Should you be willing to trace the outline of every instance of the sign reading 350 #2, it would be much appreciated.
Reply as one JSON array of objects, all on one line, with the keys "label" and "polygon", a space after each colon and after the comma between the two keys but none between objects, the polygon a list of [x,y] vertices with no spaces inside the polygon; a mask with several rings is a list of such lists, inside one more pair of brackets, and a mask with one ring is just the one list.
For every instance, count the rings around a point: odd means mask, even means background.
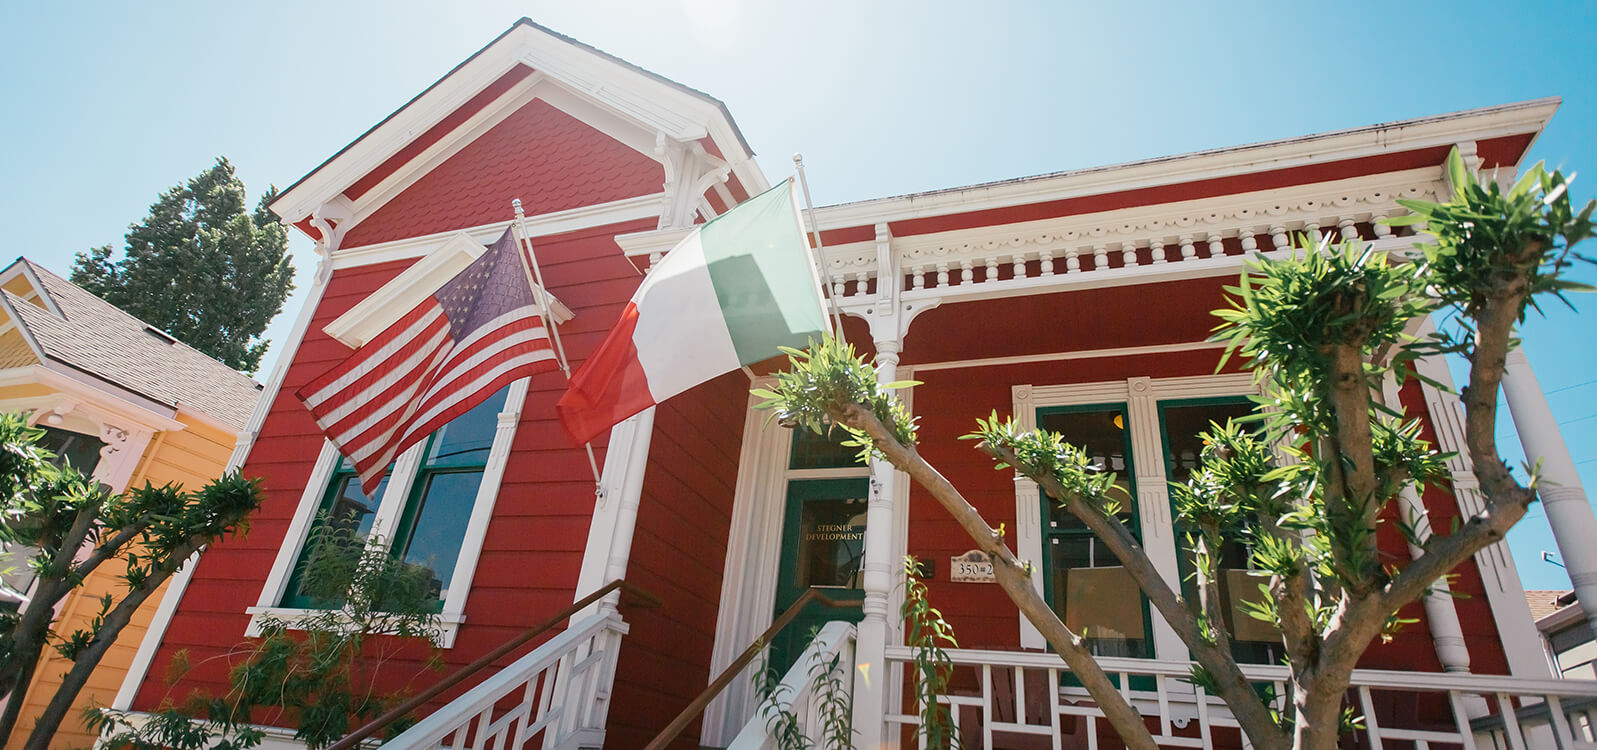
[{"label": "sign reading 350 #2", "polygon": [[993,564],[987,554],[979,550],[972,550],[950,559],[950,578],[952,582],[992,583],[996,581]]}]

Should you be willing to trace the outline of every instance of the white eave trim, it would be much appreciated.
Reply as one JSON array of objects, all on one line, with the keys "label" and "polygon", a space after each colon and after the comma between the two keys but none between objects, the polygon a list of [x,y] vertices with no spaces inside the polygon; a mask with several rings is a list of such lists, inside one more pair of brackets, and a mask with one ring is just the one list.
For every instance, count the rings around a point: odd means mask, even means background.
[{"label": "white eave trim", "polygon": [[234,436],[235,440],[244,429],[244,425],[231,424],[195,407],[180,402],[176,406],[175,416],[181,420],[188,420]]},{"label": "white eave trim", "polygon": [[[176,411],[128,391],[112,392],[108,383],[93,382],[91,377],[52,363],[0,370],[0,387],[30,384],[35,384],[58,392],[59,396],[39,397],[46,400],[63,397],[86,404],[124,422],[126,426],[139,428],[155,432],[183,430],[186,425],[174,419]],[[14,410],[25,402],[39,399],[22,399],[0,402],[0,408]]]},{"label": "white eave trim", "polygon": [[1521,134],[1539,134],[1562,101],[1554,97],[1281,140],[946,190],[816,208],[816,221],[823,230],[853,227],[1132,190],[1186,182],[1470,142]]}]

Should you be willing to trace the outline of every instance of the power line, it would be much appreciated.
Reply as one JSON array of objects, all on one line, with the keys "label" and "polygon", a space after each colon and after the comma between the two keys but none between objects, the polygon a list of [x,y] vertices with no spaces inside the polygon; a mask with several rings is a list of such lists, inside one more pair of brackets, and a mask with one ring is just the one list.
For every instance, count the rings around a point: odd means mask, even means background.
[{"label": "power line", "polygon": [[1560,388],[1545,392],[1546,395],[1557,393],[1587,386],[1597,384],[1597,379],[1593,379],[1581,383]]}]

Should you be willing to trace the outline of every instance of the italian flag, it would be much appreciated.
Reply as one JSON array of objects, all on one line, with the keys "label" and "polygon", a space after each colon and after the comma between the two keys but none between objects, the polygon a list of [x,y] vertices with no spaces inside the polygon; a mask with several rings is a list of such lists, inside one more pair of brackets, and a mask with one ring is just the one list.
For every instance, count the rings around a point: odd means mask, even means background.
[{"label": "italian flag", "polygon": [[650,271],[599,348],[578,368],[557,406],[564,427],[575,444],[584,443],[628,417],[727,372],[775,356],[781,346],[800,348],[829,328],[819,285],[799,216],[793,183],[790,179],[702,225],[667,253]]}]

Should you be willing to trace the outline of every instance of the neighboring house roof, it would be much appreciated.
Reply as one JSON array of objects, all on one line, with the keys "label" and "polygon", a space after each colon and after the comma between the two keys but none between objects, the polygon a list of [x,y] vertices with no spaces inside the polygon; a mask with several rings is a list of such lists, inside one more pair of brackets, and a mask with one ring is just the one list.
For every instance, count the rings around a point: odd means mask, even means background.
[{"label": "neighboring house roof", "polygon": [[1526,590],[1525,595],[1534,621],[1540,621],[1548,616],[1573,603],[1572,590]]},{"label": "neighboring house roof", "polygon": [[262,388],[255,380],[181,342],[114,306],[86,290],[21,257],[14,264],[36,281],[39,304],[6,290],[2,292],[7,311],[41,356],[108,382],[175,409],[182,408],[202,413],[218,421],[243,429]]}]

